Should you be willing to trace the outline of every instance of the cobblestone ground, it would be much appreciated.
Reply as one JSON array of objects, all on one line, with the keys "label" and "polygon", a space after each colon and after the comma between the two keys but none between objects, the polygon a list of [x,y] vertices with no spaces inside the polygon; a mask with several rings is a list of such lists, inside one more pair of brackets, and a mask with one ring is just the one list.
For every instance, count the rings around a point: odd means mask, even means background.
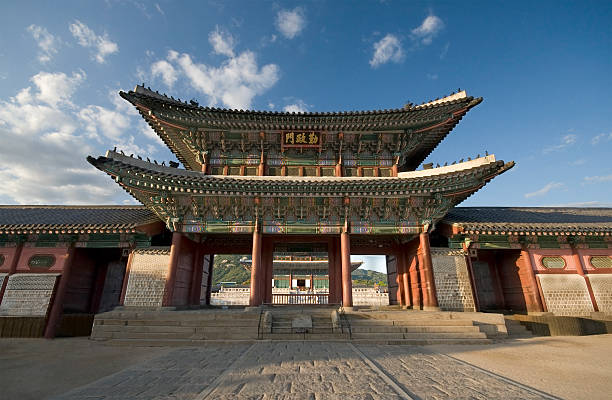
[{"label": "cobblestone ground", "polygon": [[134,366],[53,399],[60,400],[85,399],[111,400],[128,399],[310,399],[530,399],[552,398],[443,355],[438,354],[421,347],[391,346],[354,346],[347,343],[303,342],[265,342],[252,345],[232,346],[216,346],[177,349],[148,362]]}]

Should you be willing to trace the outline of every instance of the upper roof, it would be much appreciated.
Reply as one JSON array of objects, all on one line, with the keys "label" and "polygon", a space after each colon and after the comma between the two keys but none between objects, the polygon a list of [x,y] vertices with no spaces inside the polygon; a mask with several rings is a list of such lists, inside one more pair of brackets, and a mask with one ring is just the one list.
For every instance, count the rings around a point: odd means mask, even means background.
[{"label": "upper roof", "polygon": [[[389,146],[402,160],[400,167],[408,170],[415,169],[431,152],[469,110],[481,102],[483,98],[473,98],[462,91],[434,101],[416,106],[410,105],[397,109],[333,112],[289,112],[241,110],[234,110],[200,106],[195,102],[188,103],[160,94],[142,86],[137,86],[133,91],[119,92],[121,96],[135,106],[143,117],[186,168],[200,171],[202,164],[202,152],[208,152],[214,146],[227,148],[232,139],[244,150],[252,140],[254,148],[260,149],[259,132],[279,132],[291,130],[306,130],[339,133],[401,133],[409,136],[381,141],[383,146]],[[254,138],[243,136],[233,139],[228,136],[219,141],[210,139],[207,132],[252,132],[258,135]],[[339,140],[327,140],[326,145],[337,147]],[[280,135],[275,135],[273,140],[280,150]],[[347,149],[350,144],[345,141],[343,149]],[[266,143],[272,143],[265,136]]]},{"label": "upper roof", "polygon": [[138,227],[160,221],[155,214],[143,206],[67,206],[57,205],[25,206],[17,205],[15,206],[0,206],[0,234],[43,233],[115,233],[138,232]]},{"label": "upper roof", "polygon": [[570,234],[583,233],[612,235],[612,208],[575,208],[553,207],[455,207],[443,218],[442,222],[460,227],[466,233],[497,234],[513,234],[549,233]]}]

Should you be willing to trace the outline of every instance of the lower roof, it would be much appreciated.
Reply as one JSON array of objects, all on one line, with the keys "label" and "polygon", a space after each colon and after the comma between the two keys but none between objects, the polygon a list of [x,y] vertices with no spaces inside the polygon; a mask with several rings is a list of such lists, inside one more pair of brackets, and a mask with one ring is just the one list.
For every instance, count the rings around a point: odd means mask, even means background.
[{"label": "lower roof", "polygon": [[496,234],[504,233],[511,234],[527,234],[541,232],[546,232],[562,234],[595,234],[608,235],[612,234],[612,208],[585,208],[563,207],[455,207],[443,218],[442,222],[457,227],[461,231],[465,233]]},{"label": "lower roof", "polygon": [[99,206],[33,205],[20,205],[8,206],[0,206],[0,234],[63,233],[114,233],[137,232],[139,227],[160,221],[158,217],[144,206],[131,206],[119,205]]},{"label": "lower roof", "polygon": [[[591,233],[612,234],[612,208],[527,207],[455,207],[443,218],[442,223],[459,227],[463,232],[496,233],[546,232],[573,233]],[[105,206],[29,205],[0,205],[0,233],[67,233],[85,231],[84,233],[114,231],[137,231],[137,227],[161,221],[158,217],[144,206],[109,205]]]}]

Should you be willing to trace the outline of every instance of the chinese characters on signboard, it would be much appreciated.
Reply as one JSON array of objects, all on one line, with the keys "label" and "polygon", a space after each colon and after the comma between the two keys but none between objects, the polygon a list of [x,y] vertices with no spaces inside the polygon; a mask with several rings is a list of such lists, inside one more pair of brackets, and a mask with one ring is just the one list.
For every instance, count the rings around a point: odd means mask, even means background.
[{"label": "chinese characters on signboard", "polygon": [[307,131],[290,131],[286,132],[283,132],[283,147],[316,147],[320,146],[321,136],[321,132]]}]

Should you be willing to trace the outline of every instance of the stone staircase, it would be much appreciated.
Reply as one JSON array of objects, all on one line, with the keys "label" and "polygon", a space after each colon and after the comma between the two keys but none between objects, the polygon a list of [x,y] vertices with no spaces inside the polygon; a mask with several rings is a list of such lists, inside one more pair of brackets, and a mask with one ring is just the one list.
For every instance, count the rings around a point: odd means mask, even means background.
[{"label": "stone staircase", "polygon": [[353,342],[365,344],[418,345],[447,344],[489,344],[492,340],[469,318],[452,318],[454,313],[436,312],[403,311],[401,312],[378,312],[366,313],[352,312],[346,314],[351,330],[351,338]]},{"label": "stone staircase", "polygon": [[511,339],[531,338],[535,336],[530,331],[523,325],[519,321],[512,318],[512,316],[505,316],[505,321],[508,333],[508,338]]},{"label": "stone staircase", "polygon": [[308,340],[331,341],[339,340],[344,341],[348,340],[348,332],[344,332],[334,329],[331,316],[336,307],[324,307],[320,306],[306,307],[270,307],[265,311],[270,314],[271,320],[271,326],[269,330],[265,329],[260,338],[266,340]]},{"label": "stone staircase", "polygon": [[252,342],[257,340],[286,341],[352,341],[357,343],[418,345],[441,344],[484,344],[507,336],[507,325],[513,334],[522,328],[504,319],[501,314],[420,311],[389,309],[384,311],[366,310],[339,312],[335,306],[269,306],[261,309],[208,309],[177,311],[173,310],[146,310],[120,309],[96,315],[90,339],[121,345],[172,346],[198,345],[212,342],[220,343]]},{"label": "stone staircase", "polygon": [[92,329],[91,340],[109,341],[113,344],[134,344],[152,346],[163,346],[195,344],[232,342],[251,341],[257,340],[260,312],[245,312],[241,310],[204,310],[176,311],[119,310],[96,315]]}]

